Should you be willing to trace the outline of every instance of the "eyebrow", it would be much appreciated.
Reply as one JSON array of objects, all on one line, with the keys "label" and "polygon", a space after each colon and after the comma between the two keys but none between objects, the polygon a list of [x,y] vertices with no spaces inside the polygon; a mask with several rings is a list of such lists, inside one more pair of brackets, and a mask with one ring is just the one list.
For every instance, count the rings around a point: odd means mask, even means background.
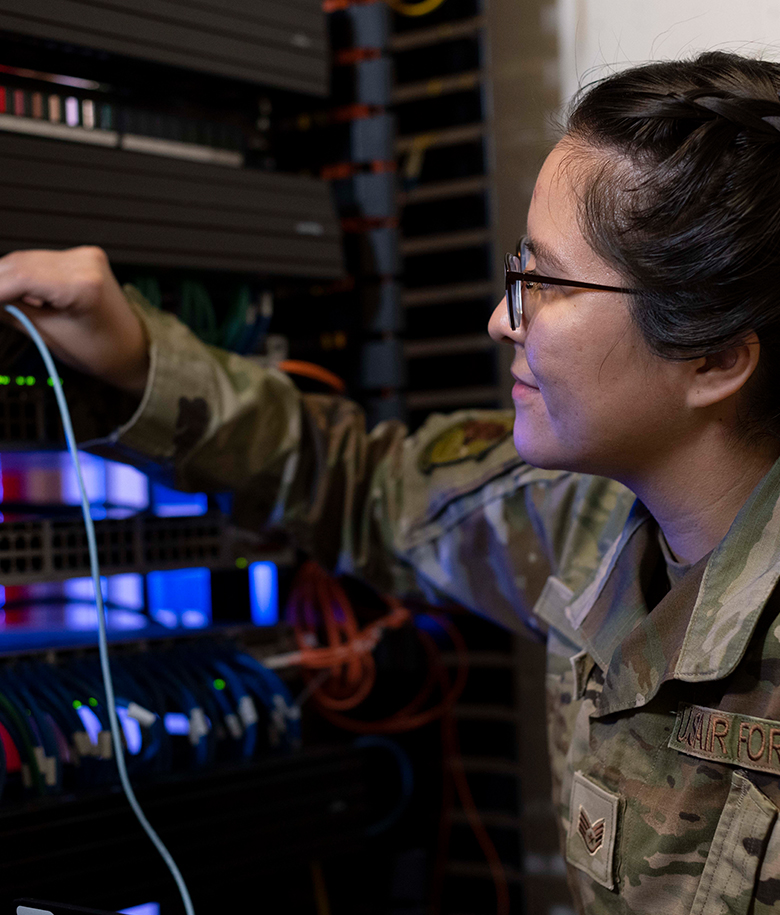
[{"label": "eyebrow", "polygon": [[[529,236],[525,236],[525,240],[528,251],[539,261],[553,269],[565,273],[567,268],[561,259],[555,253],[555,252],[542,242],[535,240]],[[518,241],[518,250],[521,245]]]}]

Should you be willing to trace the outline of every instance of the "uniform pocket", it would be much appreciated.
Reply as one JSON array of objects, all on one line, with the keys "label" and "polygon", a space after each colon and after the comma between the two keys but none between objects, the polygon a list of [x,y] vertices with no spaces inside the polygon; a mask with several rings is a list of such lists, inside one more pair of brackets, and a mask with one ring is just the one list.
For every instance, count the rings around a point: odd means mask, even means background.
[{"label": "uniform pocket", "polygon": [[608,889],[614,889],[613,862],[620,801],[619,796],[610,792],[578,771],[573,778],[570,808],[570,824],[566,845],[566,858],[569,863],[588,874],[595,881]]},{"label": "uniform pocket", "polygon": [[770,832],[778,813],[774,804],[741,773],[734,771],[729,795],[719,820],[691,910],[689,915],[748,915],[753,897],[756,880]]}]

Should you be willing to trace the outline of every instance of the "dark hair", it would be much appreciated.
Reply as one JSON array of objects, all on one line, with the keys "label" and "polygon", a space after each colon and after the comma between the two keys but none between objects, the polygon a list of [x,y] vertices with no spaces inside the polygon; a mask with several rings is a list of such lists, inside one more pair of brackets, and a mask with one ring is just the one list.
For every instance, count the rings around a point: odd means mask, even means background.
[{"label": "dark hair", "polygon": [[750,385],[748,408],[741,432],[780,438],[780,98],[780,65],[723,52],[708,52],[689,60],[654,63],[622,71],[580,91],[568,116],[567,135],[601,153],[582,184],[580,216],[582,230],[592,247],[625,277],[626,284],[637,290],[631,301],[632,317],[650,348],[664,358],[685,359],[715,353],[755,332],[761,342],[761,359]]}]

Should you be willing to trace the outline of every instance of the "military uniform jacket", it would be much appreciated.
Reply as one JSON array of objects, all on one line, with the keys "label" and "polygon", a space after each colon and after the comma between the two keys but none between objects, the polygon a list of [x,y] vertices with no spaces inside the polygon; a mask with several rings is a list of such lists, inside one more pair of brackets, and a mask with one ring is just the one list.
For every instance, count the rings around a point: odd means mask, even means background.
[{"label": "military uniform jacket", "polygon": [[383,590],[453,599],[511,628],[525,621],[548,632],[547,706],[549,746],[562,843],[576,904],[583,914],[759,915],[780,909],[780,602],[776,588],[780,572],[780,463],[760,483],[721,544],[670,589],[659,577],[662,561],[655,523],[624,487],[604,479],[531,468],[518,458],[511,439],[512,416],[504,412],[473,411],[433,417],[413,436],[398,422],[383,423],[367,434],[359,407],[340,397],[301,395],[285,375],[202,344],[173,317],[154,311],[128,290],[149,334],[151,367],[147,388],[135,415],[109,438],[114,455],[130,461],[152,460],[170,473],[175,486],[193,490],[234,490],[235,522],[244,528],[282,529],[299,545],[333,568],[362,576]]}]

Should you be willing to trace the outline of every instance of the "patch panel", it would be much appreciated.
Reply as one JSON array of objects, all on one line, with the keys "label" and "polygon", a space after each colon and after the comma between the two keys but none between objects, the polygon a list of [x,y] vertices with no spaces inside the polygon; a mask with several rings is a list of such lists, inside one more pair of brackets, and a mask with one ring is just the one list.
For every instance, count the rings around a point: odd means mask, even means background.
[{"label": "patch panel", "polygon": [[[226,517],[218,512],[202,516],[173,518],[158,518],[144,515],[123,519],[104,519],[95,522],[101,572],[109,575],[124,572],[141,572],[197,566],[216,568],[234,566],[232,539],[228,535]],[[22,585],[46,579],[59,580],[89,574],[89,561],[85,531],[81,520],[58,520],[46,519],[37,521],[16,521],[0,523],[0,573],[4,585]]]}]

